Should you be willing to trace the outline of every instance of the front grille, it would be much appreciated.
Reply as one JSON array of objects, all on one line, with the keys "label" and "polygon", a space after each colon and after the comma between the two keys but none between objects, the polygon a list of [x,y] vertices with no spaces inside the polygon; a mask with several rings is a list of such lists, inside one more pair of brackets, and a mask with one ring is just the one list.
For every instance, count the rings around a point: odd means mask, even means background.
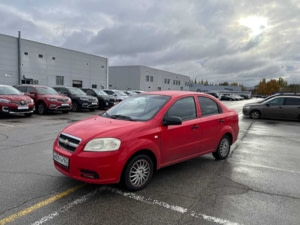
[{"label": "front grille", "polygon": [[64,133],[61,133],[58,139],[59,146],[69,151],[74,152],[80,143],[81,141],[81,139]]},{"label": "front grille", "polygon": [[97,99],[96,99],[92,98],[94,99],[89,99],[90,102],[97,102]]},{"label": "front grille", "polygon": [[27,105],[32,101],[26,101],[22,100],[20,101],[12,101],[12,103],[14,103],[19,106],[23,106]]},{"label": "front grille", "polygon": [[67,99],[58,99],[58,101],[64,103],[68,103],[69,100]]}]

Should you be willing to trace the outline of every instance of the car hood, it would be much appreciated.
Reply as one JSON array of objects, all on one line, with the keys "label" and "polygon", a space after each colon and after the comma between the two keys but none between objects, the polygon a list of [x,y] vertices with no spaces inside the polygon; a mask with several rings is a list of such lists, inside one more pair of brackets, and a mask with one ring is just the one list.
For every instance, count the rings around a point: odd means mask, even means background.
[{"label": "car hood", "polygon": [[261,103],[258,102],[254,103],[248,103],[244,105],[244,107],[251,106],[259,106],[263,104]]},{"label": "car hood", "polygon": [[12,101],[23,101],[21,100],[25,101],[29,101],[32,99],[28,96],[24,95],[0,95],[0,98],[5,99]]},{"label": "car hood", "polygon": [[84,141],[99,137],[113,137],[117,138],[122,139],[127,136],[134,132],[135,133],[143,127],[147,126],[147,122],[141,121],[134,121],[120,120],[103,117],[97,115],[81,121],[72,124],[65,128],[62,132],[82,139]]}]

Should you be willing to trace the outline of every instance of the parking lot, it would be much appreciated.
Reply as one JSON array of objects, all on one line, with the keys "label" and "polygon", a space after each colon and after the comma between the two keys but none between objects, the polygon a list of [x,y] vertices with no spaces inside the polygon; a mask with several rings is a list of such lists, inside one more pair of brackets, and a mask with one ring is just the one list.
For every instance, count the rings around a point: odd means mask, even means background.
[{"label": "parking lot", "polygon": [[256,101],[255,99],[223,103],[239,112],[240,132],[238,140],[232,147],[232,153],[226,161],[216,161],[210,154],[195,159],[162,169],[156,172],[150,184],[141,191],[130,193],[125,191],[117,185],[92,185],[79,182],[66,177],[54,169],[52,158],[52,147],[54,139],[63,128],[71,123],[101,112],[101,111],[62,114],[34,115],[30,118],[18,117],[0,117],[0,225],[9,224],[143,224],[205,224],[249,225],[300,224],[300,163],[300,134],[300,123],[295,121],[261,120],[253,120],[242,117],[242,106],[246,103]]}]

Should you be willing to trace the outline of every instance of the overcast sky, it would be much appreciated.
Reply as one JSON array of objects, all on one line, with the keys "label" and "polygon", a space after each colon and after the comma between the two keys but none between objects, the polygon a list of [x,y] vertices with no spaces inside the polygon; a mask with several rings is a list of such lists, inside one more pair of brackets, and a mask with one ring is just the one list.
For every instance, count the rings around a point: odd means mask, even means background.
[{"label": "overcast sky", "polygon": [[142,65],[151,67],[189,76],[197,81],[206,80],[211,83],[230,82],[236,82],[245,86],[253,86],[257,84],[264,78],[269,79],[282,77],[290,83],[300,83],[300,0],[194,0],[94,0],[51,0],[47,1],[37,0],[0,0],[0,33],[17,37],[20,30],[23,39],[30,40],[109,58],[109,66],[128,65]]}]

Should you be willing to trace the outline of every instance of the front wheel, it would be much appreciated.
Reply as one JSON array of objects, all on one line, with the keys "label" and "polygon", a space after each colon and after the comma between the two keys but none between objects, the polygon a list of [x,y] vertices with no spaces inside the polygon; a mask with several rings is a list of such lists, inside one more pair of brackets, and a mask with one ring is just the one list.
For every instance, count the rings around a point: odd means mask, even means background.
[{"label": "front wheel", "polygon": [[224,136],[223,136],[218,146],[216,151],[212,153],[214,157],[218,160],[223,160],[227,158],[230,152],[231,142],[230,138],[226,135]]},{"label": "front wheel", "polygon": [[253,110],[252,112],[251,110],[250,117],[253,119],[259,119],[261,115],[259,111],[255,110]]},{"label": "front wheel", "polygon": [[123,176],[123,181],[125,186],[128,191],[137,191],[143,189],[150,181],[152,177],[153,173],[153,163],[150,157],[146,155],[142,154],[134,157],[130,160],[125,169]]},{"label": "front wheel", "polygon": [[37,108],[37,113],[41,115],[45,114],[47,110],[46,106],[43,102],[39,102],[41,103],[38,103]]}]

